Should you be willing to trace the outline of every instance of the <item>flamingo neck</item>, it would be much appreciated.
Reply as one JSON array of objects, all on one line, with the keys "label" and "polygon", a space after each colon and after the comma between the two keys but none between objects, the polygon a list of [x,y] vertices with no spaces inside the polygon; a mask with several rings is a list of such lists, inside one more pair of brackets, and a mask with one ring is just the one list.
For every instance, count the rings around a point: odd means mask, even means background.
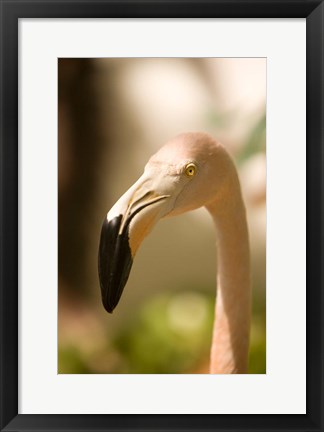
[{"label": "flamingo neck", "polygon": [[247,373],[251,310],[250,256],[247,224],[245,208],[241,194],[238,177],[236,175],[230,189],[223,199],[206,207],[212,215],[216,226],[218,247],[217,252],[218,273],[217,280],[217,296],[211,353],[210,373],[217,374]]}]

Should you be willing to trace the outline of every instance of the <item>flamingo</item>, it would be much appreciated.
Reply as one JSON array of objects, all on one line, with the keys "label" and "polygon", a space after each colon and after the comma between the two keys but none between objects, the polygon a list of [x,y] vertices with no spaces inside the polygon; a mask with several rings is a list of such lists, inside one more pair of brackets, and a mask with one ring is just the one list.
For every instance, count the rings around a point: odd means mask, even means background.
[{"label": "flamingo", "polygon": [[103,306],[111,314],[119,301],[130,272],[134,257],[142,241],[161,218],[174,216],[205,206],[212,218],[216,229],[218,274],[217,279],[217,294],[210,360],[210,374],[238,374],[247,373],[251,314],[250,258],[248,232],[245,207],[243,200],[237,171],[231,158],[223,146],[208,134],[200,132],[192,132],[179,135],[168,142],[149,159],[142,175],[115,204],[108,213],[103,223],[101,232],[98,262],[99,276]]}]

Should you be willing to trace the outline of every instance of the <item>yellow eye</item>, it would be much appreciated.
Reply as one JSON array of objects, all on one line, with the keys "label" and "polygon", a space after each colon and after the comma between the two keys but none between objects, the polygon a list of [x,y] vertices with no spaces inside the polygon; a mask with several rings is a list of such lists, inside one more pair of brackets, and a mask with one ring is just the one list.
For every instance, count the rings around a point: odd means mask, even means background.
[{"label": "yellow eye", "polygon": [[195,164],[194,163],[190,163],[186,166],[185,170],[185,174],[189,177],[193,177],[196,174],[197,168]]}]

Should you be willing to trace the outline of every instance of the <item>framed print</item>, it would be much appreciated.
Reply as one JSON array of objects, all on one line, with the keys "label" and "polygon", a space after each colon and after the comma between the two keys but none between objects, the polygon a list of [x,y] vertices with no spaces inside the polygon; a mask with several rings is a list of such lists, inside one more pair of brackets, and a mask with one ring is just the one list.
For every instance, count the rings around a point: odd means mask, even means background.
[{"label": "framed print", "polygon": [[[1,422],[1,430],[269,430],[324,430],[320,404],[323,397],[322,200],[323,92],[323,5],[322,1],[276,2],[89,2],[15,2],[1,1]],[[216,313],[214,313],[216,271],[217,275]],[[218,242],[214,247],[214,219]],[[197,208],[206,206],[211,216]]]}]

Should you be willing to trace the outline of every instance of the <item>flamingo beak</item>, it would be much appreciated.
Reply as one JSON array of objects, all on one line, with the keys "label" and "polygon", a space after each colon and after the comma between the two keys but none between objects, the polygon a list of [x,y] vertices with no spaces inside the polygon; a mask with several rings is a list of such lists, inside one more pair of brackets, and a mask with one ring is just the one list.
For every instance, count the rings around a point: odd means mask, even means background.
[{"label": "flamingo beak", "polygon": [[135,254],[144,237],[149,233],[158,220],[166,214],[168,210],[166,203],[170,195],[164,195],[153,191],[149,186],[151,182],[138,180],[116,203],[109,212],[103,223],[101,231],[98,260],[98,266],[100,286],[103,305],[107,312],[112,313],[119,301],[129,276]]},{"label": "flamingo beak", "polygon": [[129,276],[133,261],[133,259],[128,239],[128,228],[122,231],[119,230],[124,216],[120,215],[111,220],[105,219],[102,226],[100,240],[98,259],[98,267],[102,301],[107,312],[112,313],[118,303]]}]

